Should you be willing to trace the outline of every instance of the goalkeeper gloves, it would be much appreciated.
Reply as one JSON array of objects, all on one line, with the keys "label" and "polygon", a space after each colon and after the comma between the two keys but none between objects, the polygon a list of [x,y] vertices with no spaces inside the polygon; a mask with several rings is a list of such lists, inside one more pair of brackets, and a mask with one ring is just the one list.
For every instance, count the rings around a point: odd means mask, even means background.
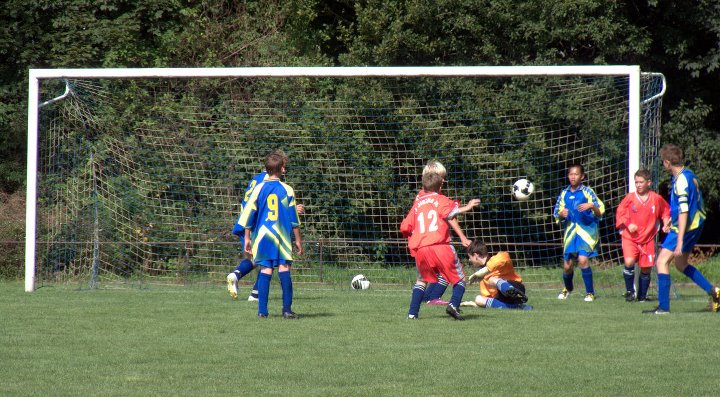
[{"label": "goalkeeper gloves", "polygon": [[489,273],[489,270],[486,268],[488,267],[484,267],[482,268],[471,275],[469,276],[467,285],[473,284],[476,281],[481,280],[485,275]]}]

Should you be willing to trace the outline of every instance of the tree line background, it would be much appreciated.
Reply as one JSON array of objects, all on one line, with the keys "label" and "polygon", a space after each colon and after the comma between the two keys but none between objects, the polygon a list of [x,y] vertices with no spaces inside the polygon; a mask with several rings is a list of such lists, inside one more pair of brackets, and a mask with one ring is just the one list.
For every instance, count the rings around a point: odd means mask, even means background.
[{"label": "tree line background", "polygon": [[[656,1],[557,0],[553,1],[456,0],[344,1],[299,0],[289,1],[243,1],[111,0],[99,2],[86,0],[8,0],[0,10],[0,216],[0,240],[6,253],[0,272],[16,275],[23,253],[23,245],[10,242],[24,239],[24,198],[27,108],[27,77],[29,68],[301,66],[371,66],[639,64],[643,71],[662,72],[667,78],[668,90],[664,98],[662,143],[678,143],[685,149],[688,165],[698,174],[710,214],[703,241],[717,244],[720,206],[720,96],[720,5],[716,0]],[[663,174],[659,191],[669,178]]]}]

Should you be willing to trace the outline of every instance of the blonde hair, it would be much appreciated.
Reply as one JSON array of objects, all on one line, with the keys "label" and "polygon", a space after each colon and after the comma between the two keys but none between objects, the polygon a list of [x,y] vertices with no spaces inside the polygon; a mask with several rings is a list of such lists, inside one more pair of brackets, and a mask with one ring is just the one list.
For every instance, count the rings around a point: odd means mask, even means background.
[{"label": "blonde hair", "polygon": [[423,170],[422,174],[423,176],[429,173],[436,173],[444,179],[446,176],[447,172],[443,164],[436,160],[430,160],[426,165]]}]

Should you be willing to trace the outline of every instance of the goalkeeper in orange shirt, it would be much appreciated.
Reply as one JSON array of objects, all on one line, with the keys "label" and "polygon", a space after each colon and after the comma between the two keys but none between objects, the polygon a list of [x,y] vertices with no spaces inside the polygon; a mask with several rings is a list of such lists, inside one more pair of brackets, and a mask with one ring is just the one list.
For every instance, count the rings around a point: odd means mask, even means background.
[{"label": "goalkeeper in orange shirt", "polygon": [[468,286],[476,281],[480,281],[480,294],[476,296],[474,301],[463,301],[460,306],[492,308],[502,308],[532,310],[532,306],[526,304],[528,299],[525,293],[525,288],[520,275],[515,272],[509,253],[503,250],[490,258],[485,243],[479,240],[474,240],[467,248],[468,259],[474,268],[481,268],[468,277]]}]

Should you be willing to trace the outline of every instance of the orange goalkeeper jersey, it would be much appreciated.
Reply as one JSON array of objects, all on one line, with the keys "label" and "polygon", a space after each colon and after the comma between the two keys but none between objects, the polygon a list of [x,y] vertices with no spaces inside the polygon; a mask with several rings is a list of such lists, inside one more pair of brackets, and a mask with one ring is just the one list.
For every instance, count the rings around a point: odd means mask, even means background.
[{"label": "orange goalkeeper jersey", "polygon": [[523,282],[521,276],[515,272],[509,252],[501,251],[489,259],[486,264],[486,267],[489,271],[480,283],[480,295],[487,297],[493,297],[497,295],[498,291],[496,287],[489,284],[488,280],[492,277],[497,277],[509,281]]}]

